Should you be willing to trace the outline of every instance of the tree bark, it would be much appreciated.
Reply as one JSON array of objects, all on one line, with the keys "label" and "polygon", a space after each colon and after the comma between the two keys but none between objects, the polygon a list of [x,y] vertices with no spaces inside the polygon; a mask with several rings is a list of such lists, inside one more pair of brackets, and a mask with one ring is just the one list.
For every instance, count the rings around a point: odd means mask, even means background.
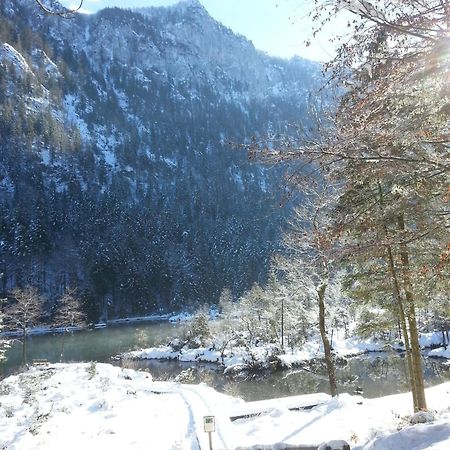
[{"label": "tree bark", "polygon": [[[413,406],[414,410],[417,410],[418,404],[417,392],[413,370],[413,366],[411,354],[411,348],[409,335],[405,316],[404,303],[402,297],[396,269],[391,245],[387,243],[386,248],[388,266],[392,284],[393,293],[397,303],[397,309],[399,317],[399,321],[404,338],[405,352],[406,356],[409,380],[413,401]],[[384,216],[383,194],[380,182],[378,182],[378,188],[380,203],[380,208],[382,216],[382,227],[385,240],[388,238],[388,231]]]},{"label": "tree bark", "polygon": [[333,397],[338,395],[336,378],[335,371],[335,367],[333,357],[331,350],[331,346],[327,336],[325,322],[325,304],[324,300],[326,288],[328,286],[324,282],[317,290],[319,306],[319,322],[320,332],[324,349],[325,360],[326,364],[330,387],[330,393]]},{"label": "tree bark", "polygon": [[282,297],[281,302],[281,345],[283,352],[284,350],[284,300]]},{"label": "tree bark", "polygon": [[27,331],[25,327],[23,330],[23,336],[22,355],[22,364],[24,365],[26,364],[27,356],[27,347],[26,349],[27,341]]},{"label": "tree bark", "polygon": [[410,339],[408,331],[403,302],[400,291],[398,280],[391,247],[387,245],[388,261],[389,269],[391,276],[393,286],[394,294],[396,298],[399,317],[399,320],[404,338],[405,351],[407,363],[410,385],[413,398],[413,402],[414,410],[417,410],[418,406],[417,389],[415,384],[415,380],[412,361]]},{"label": "tree bark", "polygon": [[[416,389],[417,403],[415,406],[415,411],[427,410],[422,363],[422,358],[420,348],[418,332],[412,283],[410,277],[410,267],[408,250],[406,244],[401,244],[400,249],[400,258],[402,266],[402,272],[406,303],[406,316],[409,327],[411,350],[412,372]],[[404,233],[405,229],[404,217],[401,214],[397,219],[398,230]]]},{"label": "tree bark", "polygon": [[63,357],[65,344],[66,328],[64,328],[62,337],[62,341],[60,355],[60,363],[64,362],[63,361]]}]

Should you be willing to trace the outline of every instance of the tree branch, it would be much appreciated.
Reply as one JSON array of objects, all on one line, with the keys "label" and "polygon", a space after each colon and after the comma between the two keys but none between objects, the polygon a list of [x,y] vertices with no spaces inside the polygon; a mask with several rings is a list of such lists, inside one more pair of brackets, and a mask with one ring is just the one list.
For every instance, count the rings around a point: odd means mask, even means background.
[{"label": "tree branch", "polygon": [[80,10],[83,4],[84,0],[80,0],[79,6],[73,9],[64,8],[64,10],[55,10],[51,9],[44,4],[42,0],[35,0],[35,1],[40,8],[41,9],[47,14],[57,16],[64,18],[69,18]]}]

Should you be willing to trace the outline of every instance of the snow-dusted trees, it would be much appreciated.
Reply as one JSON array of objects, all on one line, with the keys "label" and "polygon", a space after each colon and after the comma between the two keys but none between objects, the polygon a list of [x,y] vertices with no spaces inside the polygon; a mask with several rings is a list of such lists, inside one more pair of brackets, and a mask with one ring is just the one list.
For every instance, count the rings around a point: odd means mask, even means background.
[{"label": "snow-dusted trees", "polygon": [[285,351],[289,348],[293,350],[300,347],[317,329],[314,325],[315,317],[309,296],[298,285],[290,284],[284,279],[279,279],[278,274],[279,270],[274,267],[266,285],[262,287],[255,283],[242,297],[235,302],[231,302],[231,296],[226,288],[222,293],[219,305],[221,320],[216,323],[212,322],[214,341],[223,352],[235,346],[245,347],[249,350],[255,347],[268,345],[274,351]]},{"label": "snow-dusted trees", "polygon": [[[2,336],[0,336],[0,363],[5,359],[5,355],[6,351],[9,347],[10,343],[8,339],[7,339]],[[0,309],[0,334],[2,333],[3,329],[3,313],[1,307]],[[0,299],[0,307],[4,301],[4,300]]]},{"label": "snow-dusted trees", "polygon": [[331,396],[337,395],[337,387],[334,362],[326,319],[326,308],[329,286],[335,282],[338,272],[336,261],[338,256],[338,241],[335,234],[332,230],[332,214],[336,197],[336,187],[327,184],[322,180],[310,179],[308,184],[303,185],[304,201],[301,206],[295,209],[289,232],[285,235],[285,242],[287,249],[287,256],[279,259],[279,268],[285,272],[285,278],[298,289],[309,294],[317,303],[319,329],[322,341],[330,388]]},{"label": "snow-dusted trees", "polygon": [[66,289],[66,290],[55,306],[56,309],[53,318],[53,322],[55,325],[63,328],[63,332],[60,357],[62,361],[64,351],[65,339],[66,333],[69,327],[84,325],[86,321],[86,316],[81,303],[77,297],[75,289]]},{"label": "snow-dusted trees", "polygon": [[338,223],[349,233],[348,242],[361,263],[358,274],[372,274],[365,280],[373,294],[380,297],[383,276],[390,281],[392,305],[403,333],[415,410],[426,409],[422,367],[418,333],[417,308],[428,301],[426,294],[442,270],[440,262],[448,244],[449,209],[446,199],[450,169],[448,126],[449,49],[447,36],[449,15],[449,2],[431,1],[411,1],[392,2],[374,7],[359,1],[351,2],[350,9],[358,17],[351,42],[342,47],[333,67],[337,78],[346,82],[348,89],[341,102],[337,117],[335,139],[324,146],[327,150],[344,160],[341,171],[347,180],[346,193],[341,198]]},{"label": "snow-dusted trees", "polygon": [[22,357],[24,364],[26,361],[26,348],[28,331],[30,327],[35,326],[41,321],[43,310],[43,301],[36,288],[29,286],[24,288],[17,288],[12,291],[12,296],[14,300],[6,305],[4,308],[4,313],[5,321],[21,330],[23,334],[23,350]]},{"label": "snow-dusted trees", "polygon": [[41,319],[43,311],[43,301],[39,295],[36,288],[29,286],[24,288],[15,288],[11,293],[14,300],[5,307],[5,316],[7,321],[22,331],[24,338],[26,338],[29,328],[38,324]]},{"label": "snow-dusted trees", "polygon": [[266,294],[263,288],[255,283],[249,291],[241,297],[239,306],[240,312],[239,319],[243,330],[246,334],[246,343],[251,346],[266,342],[272,342],[276,340],[276,327],[274,310],[275,306],[270,296]]},{"label": "snow-dusted trees", "polygon": [[66,331],[68,327],[81,325],[85,323],[86,317],[80,301],[77,297],[76,289],[67,288],[62,297],[57,302],[55,306],[55,312],[53,316],[53,322],[55,326],[63,327]]},{"label": "snow-dusted trees", "polygon": [[199,311],[194,317],[185,330],[184,335],[184,343],[190,345],[188,346],[192,348],[196,348],[201,346],[205,346],[211,337],[211,334],[208,321],[208,315],[206,311]]},{"label": "snow-dusted trees", "polygon": [[437,0],[406,0],[395,2],[368,2],[364,0],[340,1],[319,1],[313,13],[319,28],[341,10],[346,9],[353,14],[345,37],[334,61],[329,64],[334,82],[343,87],[335,115],[312,139],[304,135],[300,144],[287,139],[272,150],[263,149],[261,157],[279,161],[299,161],[319,167],[323,176],[340,184],[341,193],[333,213],[333,226],[326,235],[339,235],[342,249],[350,266],[353,283],[348,284],[350,291],[364,293],[365,303],[400,325],[406,351],[415,410],[426,409],[422,367],[418,333],[418,309],[426,310],[437,297],[449,270],[449,246],[450,212],[448,205],[450,178],[450,136],[448,132],[450,104],[450,42],[448,38],[450,19],[450,2]]}]

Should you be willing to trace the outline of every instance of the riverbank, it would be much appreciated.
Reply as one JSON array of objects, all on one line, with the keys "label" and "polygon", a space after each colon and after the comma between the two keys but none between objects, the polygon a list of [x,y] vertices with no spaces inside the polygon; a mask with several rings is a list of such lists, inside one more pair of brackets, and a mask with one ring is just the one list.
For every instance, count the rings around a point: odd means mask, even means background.
[{"label": "riverbank", "polygon": [[[97,329],[105,328],[108,326],[122,325],[136,323],[166,321],[176,323],[188,320],[191,316],[186,313],[182,313],[178,314],[166,314],[142,316],[125,318],[113,319],[106,322],[101,322],[94,324],[82,326],[54,327],[50,326],[30,327],[27,331],[27,335],[41,335],[58,333],[82,331],[90,328]],[[0,333],[0,337],[19,337],[23,336],[23,331],[19,330],[12,331],[7,331]]]},{"label": "riverbank", "polygon": [[411,416],[411,394],[403,394],[371,399],[343,394],[338,398],[320,397],[321,404],[309,410],[290,411],[286,407],[287,401],[273,402],[278,407],[272,407],[257,417],[230,421],[233,411],[251,408],[250,404],[236,398],[219,393],[206,386],[154,381],[149,373],[115,367],[108,364],[85,363],[81,364],[57,364],[33,367],[28,371],[8,378],[0,382],[1,401],[0,414],[0,448],[15,450],[97,449],[101,448],[139,450],[144,448],[200,450],[208,447],[208,438],[203,429],[203,416],[210,415],[215,416],[216,430],[212,436],[214,448],[228,450],[238,447],[257,448],[265,446],[317,444],[334,439],[342,439],[350,443],[353,450],[370,450],[394,448],[398,450],[410,450],[414,448],[441,450],[450,448],[450,382],[427,389],[428,404],[433,413]]},{"label": "riverbank", "polygon": [[[274,344],[249,347],[237,346],[226,348],[220,348],[214,338],[205,346],[197,346],[193,348],[186,344],[180,346],[180,339],[172,340],[170,344],[130,352],[120,355],[121,358],[135,360],[177,360],[182,362],[205,363],[214,363],[222,367],[225,374],[236,374],[246,371],[260,371],[270,369],[289,369],[302,366],[306,363],[323,359],[323,347],[319,338],[315,337],[306,342],[301,348],[295,348],[288,351],[284,351]],[[333,343],[333,350],[337,361],[366,353],[392,351],[403,352],[403,346],[382,341],[364,340],[353,337],[346,339],[335,339]],[[439,333],[428,333],[422,335],[420,340],[423,351],[427,351],[427,356],[432,357],[450,358],[450,349],[439,348],[429,349],[440,345]]]},{"label": "riverbank", "polygon": [[[235,347],[227,349],[217,349],[213,340],[210,346],[193,348],[186,346],[179,348],[169,345],[149,348],[125,353],[121,357],[127,359],[145,359],[176,360],[184,362],[195,362],[215,363],[223,367],[225,373],[235,373],[246,370],[287,369],[298,366],[307,361],[319,359],[323,357],[322,347],[318,339],[312,339],[303,345],[301,349],[294,349],[289,352],[283,352],[275,345],[268,345],[250,347]],[[369,352],[379,352],[387,350],[383,343],[376,343],[369,341],[359,341],[354,338],[335,342],[334,349],[336,356],[341,358],[358,355]]]}]

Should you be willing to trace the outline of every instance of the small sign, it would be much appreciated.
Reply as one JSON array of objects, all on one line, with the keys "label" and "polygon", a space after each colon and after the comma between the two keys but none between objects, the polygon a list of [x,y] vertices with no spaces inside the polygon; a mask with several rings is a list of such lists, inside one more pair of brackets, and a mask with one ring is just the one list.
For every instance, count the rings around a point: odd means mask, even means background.
[{"label": "small sign", "polygon": [[203,420],[204,422],[204,431],[210,433],[215,431],[215,417],[213,416],[204,416]]}]

